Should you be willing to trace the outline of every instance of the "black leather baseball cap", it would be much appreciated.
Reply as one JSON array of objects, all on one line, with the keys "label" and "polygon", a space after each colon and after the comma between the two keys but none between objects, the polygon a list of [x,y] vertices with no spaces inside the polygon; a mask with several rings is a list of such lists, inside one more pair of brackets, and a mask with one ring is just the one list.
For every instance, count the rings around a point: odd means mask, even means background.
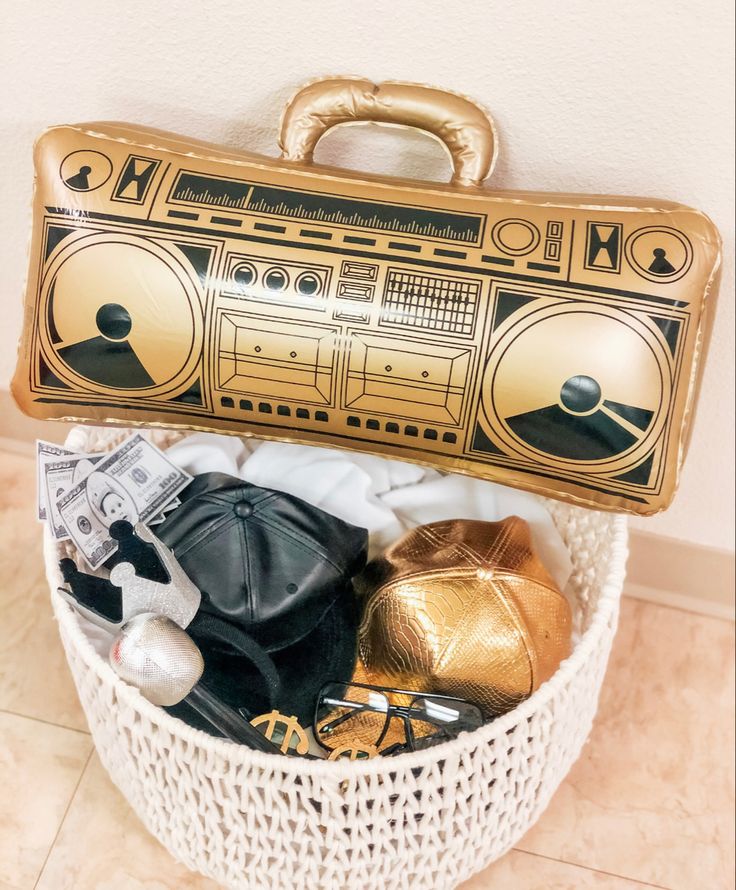
[{"label": "black leather baseball cap", "polygon": [[[358,608],[351,581],[366,562],[368,533],[286,493],[259,487],[223,473],[207,473],[196,477],[180,496],[183,503],[156,528],[157,536],[172,550],[181,566],[203,594],[201,609],[188,629],[206,659],[203,682],[232,706],[245,708],[254,715],[274,708],[309,722],[321,684],[334,677],[351,677],[356,659]],[[270,698],[262,674],[236,647],[210,635],[212,620],[228,624],[268,654],[279,677],[279,691]],[[197,723],[188,709],[177,706],[183,719]]]}]

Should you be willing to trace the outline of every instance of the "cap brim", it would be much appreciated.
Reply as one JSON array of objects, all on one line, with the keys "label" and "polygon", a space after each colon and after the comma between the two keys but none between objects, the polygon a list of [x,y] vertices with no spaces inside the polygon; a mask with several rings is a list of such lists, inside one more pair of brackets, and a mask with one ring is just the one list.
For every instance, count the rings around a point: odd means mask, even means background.
[{"label": "cap brim", "polygon": [[297,643],[279,651],[270,653],[277,667],[281,683],[281,691],[276,708],[287,716],[295,715],[304,726],[311,725],[317,697],[322,686],[331,680],[346,681],[352,677],[357,657],[357,609],[353,587],[349,586],[338,595],[313,630]]},{"label": "cap brim", "polygon": [[[275,708],[287,717],[294,715],[305,728],[311,725],[317,697],[322,686],[332,680],[349,681],[354,671],[357,652],[357,628],[358,612],[352,587],[348,586],[334,600],[314,629],[297,643],[281,650],[269,652],[276,666],[280,681],[280,694],[275,702],[269,702],[264,679],[244,656],[224,654],[218,645],[192,635],[202,651],[205,661],[205,671],[201,681],[213,694],[236,710],[242,708],[255,717]],[[216,735],[210,725],[183,701],[168,711],[193,726]]]}]

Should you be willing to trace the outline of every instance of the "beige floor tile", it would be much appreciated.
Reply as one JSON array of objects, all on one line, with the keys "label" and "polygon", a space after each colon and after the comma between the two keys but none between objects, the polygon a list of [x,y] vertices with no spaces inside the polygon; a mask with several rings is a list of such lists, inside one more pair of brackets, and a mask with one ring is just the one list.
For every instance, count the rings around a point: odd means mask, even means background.
[{"label": "beige floor tile", "polygon": [[733,672],[734,624],[624,598],[621,621],[591,740],[539,823],[519,844],[520,849],[671,888],[721,890],[733,887],[734,679]]},{"label": "beige floor tile", "polygon": [[26,587],[37,569],[41,568],[38,549],[33,546],[40,543],[41,525],[36,522],[35,511],[35,484],[34,461],[28,457],[0,452],[0,590],[5,594],[15,589]]},{"label": "beige floor tile", "polygon": [[33,456],[2,451],[0,455],[0,484],[2,488],[0,492],[0,506],[21,509],[23,513],[23,518],[35,523],[36,488],[35,463]]},{"label": "beige floor tile", "polygon": [[500,860],[461,886],[458,890],[638,890],[648,890],[651,886],[616,876],[590,870],[579,866],[545,858],[516,850],[513,850]]},{"label": "beige floor tile", "polygon": [[2,453],[0,457],[0,606],[2,613],[0,624],[0,709],[41,719],[64,726],[86,730],[87,726],[66,663],[51,609],[41,550],[41,525],[35,521],[35,486],[34,461],[27,457]]},{"label": "beige floor tile", "polygon": [[56,835],[92,747],[91,738],[86,734],[47,725],[31,719],[0,712],[0,877],[0,887],[21,890],[32,888]]},{"label": "beige floor tile", "polygon": [[145,829],[117,789],[113,786],[95,754],[88,766],[58,838],[35,890],[215,890],[219,886],[175,863],[169,854]]}]

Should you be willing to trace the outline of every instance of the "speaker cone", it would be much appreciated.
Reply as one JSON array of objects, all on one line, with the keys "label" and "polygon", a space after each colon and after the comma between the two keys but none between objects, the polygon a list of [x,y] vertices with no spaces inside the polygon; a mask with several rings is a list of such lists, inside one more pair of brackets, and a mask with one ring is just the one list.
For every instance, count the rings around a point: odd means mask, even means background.
[{"label": "speaker cone", "polygon": [[44,352],[53,371],[63,380],[99,392],[126,392],[153,395],[169,392],[185,383],[198,363],[202,345],[202,312],[191,274],[173,253],[146,239],[119,235],[94,235],[82,237],[66,245],[52,262],[44,278],[43,293],[44,325],[42,329]]},{"label": "speaker cone", "polygon": [[480,422],[485,433],[515,453],[556,467],[585,462],[588,473],[594,463],[607,472],[618,466],[630,466],[646,456],[661,431],[671,386],[667,356],[654,325],[650,327],[642,317],[607,307],[577,307],[566,304],[530,310],[506,330],[489,357],[482,387]]}]

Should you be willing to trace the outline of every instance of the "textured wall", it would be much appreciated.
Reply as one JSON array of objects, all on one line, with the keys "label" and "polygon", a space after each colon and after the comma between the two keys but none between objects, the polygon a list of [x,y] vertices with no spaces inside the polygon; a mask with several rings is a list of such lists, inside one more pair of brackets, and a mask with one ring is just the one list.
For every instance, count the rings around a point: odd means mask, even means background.
[{"label": "textured wall", "polygon": [[[556,4],[521,0],[474,2],[266,2],[259,4],[238,0],[175,3],[153,0],[5,3],[0,14],[0,77],[4,95],[0,110],[0,263],[1,269],[0,386],[8,385],[20,326],[32,179],[31,148],[34,137],[50,124],[97,119],[128,120],[273,154],[279,113],[284,100],[303,80],[328,73],[358,73],[374,79],[405,79],[441,85],[476,97],[492,110],[502,137],[500,161],[492,183],[498,187],[650,195],[675,199],[705,210],[720,228],[726,247],[724,282],[693,444],[676,504],[665,514],[635,523],[651,532],[725,548],[733,548],[733,194],[733,0],[702,0],[698,3],[626,0],[608,4],[576,0]],[[318,151],[318,160],[413,176],[445,178],[446,159],[429,138],[361,129],[331,134]]]}]

